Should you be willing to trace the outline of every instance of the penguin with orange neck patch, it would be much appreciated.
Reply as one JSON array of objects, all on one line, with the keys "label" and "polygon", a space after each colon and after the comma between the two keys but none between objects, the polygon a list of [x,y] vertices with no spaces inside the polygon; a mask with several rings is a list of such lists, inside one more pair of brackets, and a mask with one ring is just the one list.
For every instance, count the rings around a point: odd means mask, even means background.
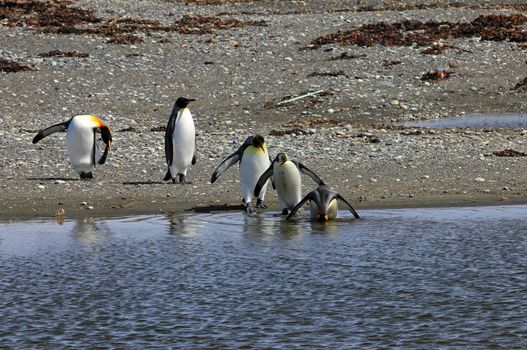
[{"label": "penguin with orange neck patch", "polygon": [[344,199],[340,194],[333,190],[323,183],[314,190],[309,193],[293,208],[291,212],[286,218],[288,221],[306,202],[310,201],[310,218],[319,222],[326,223],[330,220],[338,219],[338,199],[345,204],[356,219],[360,218],[358,214],[354,209],[349,202]]},{"label": "penguin with orange neck patch", "polygon": [[[241,189],[243,196],[243,201],[245,205],[247,213],[255,213],[256,209],[252,205],[252,197],[254,189],[261,176],[268,168],[271,163],[264,137],[260,135],[255,135],[247,138],[243,144],[239,147],[237,151],[230,155],[224,160],[220,164],[214,172],[211,179],[212,184],[230,167],[240,161],[240,177]],[[266,208],[264,201],[268,180],[261,187],[256,204],[256,208]]]},{"label": "penguin with orange neck patch", "polygon": [[[105,164],[112,142],[111,128],[95,115],[78,115],[65,122],[56,124],[41,131],[33,138],[33,144],[54,133],[59,132],[66,132],[66,147],[72,167],[79,174],[81,179],[89,179],[93,178],[93,171],[97,164]],[[106,146],[101,156],[97,142],[97,134],[98,130],[101,134],[101,138]]]}]

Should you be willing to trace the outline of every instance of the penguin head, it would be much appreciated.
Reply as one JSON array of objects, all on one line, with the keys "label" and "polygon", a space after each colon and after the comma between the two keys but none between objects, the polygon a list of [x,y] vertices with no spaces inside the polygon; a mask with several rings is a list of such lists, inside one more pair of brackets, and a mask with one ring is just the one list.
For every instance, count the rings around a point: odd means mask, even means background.
[{"label": "penguin head", "polygon": [[186,108],[189,102],[195,101],[195,99],[190,99],[183,97],[179,97],[176,101],[176,106],[180,108]]},{"label": "penguin head", "polygon": [[322,213],[324,214],[318,214],[315,216],[315,220],[320,222],[323,223],[327,223],[329,220],[329,215],[326,213]]},{"label": "penguin head", "polygon": [[289,160],[287,154],[283,153],[279,153],[276,157],[276,159],[279,164],[283,164]]},{"label": "penguin head", "polygon": [[255,134],[252,140],[252,144],[255,148],[256,147],[260,148],[265,151],[264,144],[265,146],[265,141],[263,136],[258,134]]}]

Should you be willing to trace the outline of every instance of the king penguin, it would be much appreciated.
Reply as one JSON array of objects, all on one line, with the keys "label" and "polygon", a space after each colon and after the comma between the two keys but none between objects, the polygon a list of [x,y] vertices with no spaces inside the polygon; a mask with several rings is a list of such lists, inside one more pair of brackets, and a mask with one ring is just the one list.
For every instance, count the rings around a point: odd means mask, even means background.
[{"label": "king penguin", "polygon": [[[247,213],[253,213],[256,211],[251,202],[254,189],[261,176],[269,166],[271,162],[267,147],[263,136],[259,135],[255,135],[247,138],[243,144],[239,147],[237,151],[230,155],[220,163],[214,172],[211,179],[212,184],[230,167],[240,161],[240,174],[241,190],[243,194],[243,200]],[[267,185],[267,180],[262,185],[257,199],[256,208],[266,208],[264,201]]]},{"label": "king penguin", "polygon": [[163,180],[166,181],[172,179],[173,183],[190,184],[186,179],[187,171],[190,165],[196,164],[196,142],[195,127],[191,112],[187,107],[188,103],[196,100],[180,97],[175,102],[166,130],[165,137],[165,155],[168,167],[167,172]]},{"label": "king penguin", "polygon": [[262,175],[259,179],[254,190],[254,194],[257,198],[263,186],[272,175],[276,189],[280,207],[283,215],[287,215],[289,210],[291,210],[301,201],[301,172],[311,177],[318,185],[323,184],[323,181],[316,174],[301,163],[289,159],[286,153],[279,153],[275,158],[270,166]]},{"label": "king penguin", "polygon": [[338,219],[338,205],[337,200],[341,201],[345,204],[356,219],[360,218],[358,214],[354,209],[349,202],[344,199],[340,194],[333,190],[323,183],[314,190],[309,193],[292,209],[291,213],[287,216],[286,220],[290,219],[307,201],[310,201],[310,218],[320,222],[327,223],[329,220]]},{"label": "king penguin", "polygon": [[[95,168],[96,164],[104,164],[107,158],[108,152],[111,147],[112,141],[111,128],[100,119],[93,115],[78,115],[65,122],[54,125],[39,132],[33,139],[33,144],[50,135],[57,132],[66,132],[66,147],[71,163],[73,169],[79,173],[81,179],[89,179],[93,178],[92,172]],[[96,141],[97,137],[96,134],[100,130],[102,140],[106,146],[102,156]]]}]

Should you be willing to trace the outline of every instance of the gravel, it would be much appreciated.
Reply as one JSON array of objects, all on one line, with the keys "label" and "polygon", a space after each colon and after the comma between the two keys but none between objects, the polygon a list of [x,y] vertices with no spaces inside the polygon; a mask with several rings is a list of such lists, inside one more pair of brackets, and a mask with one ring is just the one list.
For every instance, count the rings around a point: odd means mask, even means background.
[{"label": "gravel", "polygon": [[[525,157],[496,157],[492,153],[508,149],[527,153],[525,129],[422,129],[398,127],[402,121],[448,117],[475,112],[491,113],[524,112],[527,108],[526,89],[511,90],[527,73],[525,50],[519,43],[480,40],[476,38],[447,40],[446,44],[456,47],[436,55],[422,54],[423,47],[345,46],[330,44],[314,50],[304,49],[315,37],[382,20],[391,22],[407,19],[459,22],[472,20],[480,15],[518,13],[514,8],[474,8],[475,2],[465,1],[466,6],[435,9],[394,11],[388,6],[375,11],[359,11],[356,2],[277,2],[265,1],[218,5],[202,5],[167,2],[99,0],[95,13],[102,18],[127,17],[159,20],[165,26],[185,15],[206,16],[265,22],[266,26],[247,26],[224,29],[201,35],[172,32],[140,32],[143,42],[130,45],[109,44],[102,36],[44,33],[30,26],[0,26],[0,58],[24,64],[34,69],[12,73],[0,73],[0,170],[3,180],[0,184],[0,211],[2,216],[52,216],[62,207],[68,215],[91,215],[119,215],[237,207],[241,202],[237,169],[231,169],[212,186],[209,181],[214,168],[251,133],[264,134],[272,156],[283,152],[307,165],[360,209],[368,207],[430,206],[527,202],[527,166]],[[80,181],[70,166],[65,149],[65,134],[55,134],[34,145],[30,142],[38,130],[77,114],[95,113],[112,126],[114,143],[106,164],[96,168],[93,181]],[[175,185],[161,181],[166,170],[164,155],[164,133],[158,128],[165,126],[176,98],[182,96],[197,98],[190,106],[197,126],[198,162],[187,174],[193,185]],[[455,72],[447,79],[438,81],[420,79],[428,71],[446,68]],[[321,89],[322,94],[279,105],[280,101]],[[53,50],[82,53],[71,57],[40,57]],[[276,194],[268,190],[268,201],[272,210],[277,209]],[[76,1],[73,5],[93,9],[91,1]],[[304,193],[315,186],[308,178],[304,180]],[[337,7],[348,11],[331,11]]]}]

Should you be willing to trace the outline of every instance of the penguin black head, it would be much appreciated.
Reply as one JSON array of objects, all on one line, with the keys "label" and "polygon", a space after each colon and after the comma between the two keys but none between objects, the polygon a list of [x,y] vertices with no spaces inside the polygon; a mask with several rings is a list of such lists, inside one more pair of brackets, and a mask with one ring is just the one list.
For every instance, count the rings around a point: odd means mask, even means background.
[{"label": "penguin black head", "polygon": [[264,149],[263,147],[265,143],[264,137],[261,135],[257,134],[253,137],[252,144],[254,147],[258,147],[262,149]]},{"label": "penguin black head", "polygon": [[176,106],[180,108],[186,108],[186,106],[191,102],[196,100],[194,99],[190,99],[182,97],[179,97],[176,101]]},{"label": "penguin black head", "polygon": [[283,164],[288,161],[288,157],[287,154],[283,153],[279,153],[276,157],[276,159],[279,164]]}]

